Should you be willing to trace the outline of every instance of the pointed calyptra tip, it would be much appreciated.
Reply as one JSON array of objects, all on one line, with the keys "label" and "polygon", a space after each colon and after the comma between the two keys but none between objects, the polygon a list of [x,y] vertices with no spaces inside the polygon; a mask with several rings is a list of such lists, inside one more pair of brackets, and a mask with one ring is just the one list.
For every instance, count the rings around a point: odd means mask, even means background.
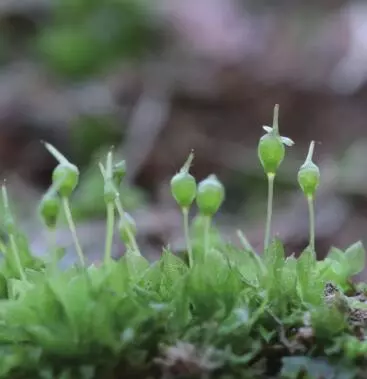
[{"label": "pointed calyptra tip", "polygon": [[306,159],[306,162],[310,162],[312,161],[313,153],[314,153],[315,141],[311,141],[308,152]]},{"label": "pointed calyptra tip", "polygon": [[3,201],[5,206],[7,206],[8,202],[7,192],[6,185],[6,181],[4,178],[4,183],[2,185],[2,195]]},{"label": "pointed calyptra tip", "polygon": [[192,164],[192,162],[194,158],[194,149],[192,149],[187,159],[184,164],[180,170],[180,172],[184,172],[188,173],[190,168]]},{"label": "pointed calyptra tip", "polygon": [[112,178],[112,168],[113,162],[112,149],[109,149],[111,150],[107,153],[106,166],[106,172],[107,178]]},{"label": "pointed calyptra tip", "polygon": [[275,104],[274,108],[273,117],[273,129],[276,134],[280,133],[279,132],[279,104]]},{"label": "pointed calyptra tip", "polygon": [[57,149],[54,146],[47,142],[43,142],[43,143],[45,147],[54,158],[61,164],[66,164],[70,163],[66,157]]}]

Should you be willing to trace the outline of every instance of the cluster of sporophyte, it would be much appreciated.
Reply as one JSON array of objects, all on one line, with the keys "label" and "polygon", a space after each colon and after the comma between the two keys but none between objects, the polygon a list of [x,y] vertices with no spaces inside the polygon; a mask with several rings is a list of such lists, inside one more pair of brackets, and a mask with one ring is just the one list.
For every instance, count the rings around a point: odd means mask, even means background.
[{"label": "cluster of sporophyte", "polygon": [[[99,165],[104,184],[104,198],[106,205],[106,230],[104,258],[100,265],[88,264],[77,235],[69,199],[79,182],[79,169],[50,144],[44,145],[58,162],[52,176],[52,183],[40,202],[39,214],[50,236],[50,255],[41,259],[32,254],[27,239],[19,229],[9,203],[6,186],[2,186],[3,218],[8,238],[0,243],[3,259],[0,266],[0,378],[97,378],[168,378],[172,377],[209,378],[267,377],[288,378],[308,377],[313,378],[363,378],[363,372],[367,367],[367,349],[365,340],[367,325],[367,286],[362,283],[355,285],[349,279],[363,269],[366,254],[360,241],[343,251],[334,247],[324,260],[317,261],[315,251],[314,199],[320,178],[319,170],[312,160],[314,145],[312,141],[306,159],[298,173],[298,182],[309,204],[310,233],[309,246],[298,256],[285,257],[282,241],[271,239],[271,218],[273,203],[273,186],[277,171],[285,156],[285,146],[294,144],[289,138],[279,136],[278,106],[275,106],[273,127],[264,126],[266,133],[259,141],[258,155],[267,177],[269,191],[263,255],[257,254],[242,233],[238,232],[243,247],[239,248],[222,241],[212,222],[225,198],[225,187],[213,173],[198,183],[189,171],[193,158],[192,152],[182,168],[171,180],[171,191],[182,212],[188,259],[188,263],[165,248],[159,261],[150,263],[142,256],[136,241],[137,228],[133,218],[122,207],[119,188],[126,173],[126,161],[114,162],[112,150],[107,154],[106,161]],[[79,260],[78,264],[63,270],[58,265],[64,250],[57,246],[53,238],[62,209],[70,229]],[[116,260],[111,257],[112,240],[116,231],[127,248],[124,256]],[[196,201],[200,222],[189,223],[189,211]]]}]

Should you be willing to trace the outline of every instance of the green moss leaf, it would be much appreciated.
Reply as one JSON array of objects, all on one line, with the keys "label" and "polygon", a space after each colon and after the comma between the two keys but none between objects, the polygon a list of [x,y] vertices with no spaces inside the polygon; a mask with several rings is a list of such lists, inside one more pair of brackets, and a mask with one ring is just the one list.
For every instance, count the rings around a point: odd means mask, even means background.
[{"label": "green moss leaf", "polygon": [[302,253],[297,262],[298,291],[303,302],[309,304],[316,305],[321,304],[323,300],[322,296],[323,296],[324,281],[320,274],[314,255],[311,249],[305,249]]},{"label": "green moss leaf", "polygon": [[267,249],[265,250],[265,254],[264,261],[266,269],[266,274],[264,277],[264,285],[268,292],[269,299],[275,299],[279,297],[279,293],[281,289],[283,274],[283,270],[285,263],[285,256],[283,244],[277,239],[274,239]]},{"label": "green moss leaf", "polygon": [[285,263],[285,256],[284,249],[283,245],[280,240],[274,239],[267,249],[265,251],[265,255],[264,260],[266,268],[268,273],[268,277],[274,280],[278,281],[282,274],[282,270]]},{"label": "green moss leaf", "polygon": [[293,256],[291,256],[286,259],[282,272],[281,280],[281,284],[282,292],[285,298],[288,298],[289,302],[296,303],[298,299],[297,284],[297,259]]},{"label": "green moss leaf", "polygon": [[181,281],[178,280],[188,272],[188,267],[181,259],[170,252],[169,250],[165,249],[161,258],[160,261],[161,278],[160,283],[160,293],[163,299],[171,299],[174,295],[176,290],[175,285]]},{"label": "green moss leaf", "polygon": [[254,257],[255,252],[249,251],[244,249],[240,249],[236,247],[229,244],[225,244],[221,249],[222,254],[226,257],[231,267],[239,272],[247,282],[249,282],[256,286],[258,285],[261,279],[263,272],[263,262],[261,261],[261,257]]},{"label": "green moss leaf", "polygon": [[304,356],[297,356],[293,357],[284,357],[282,360],[281,378],[294,379],[298,378],[301,373],[303,377],[305,373],[310,378],[337,379],[353,379],[356,374],[356,370],[341,366],[341,365],[334,364],[325,359],[320,359]]},{"label": "green moss leaf", "polygon": [[345,259],[348,264],[348,274],[352,276],[353,275],[357,274],[362,271],[365,265],[365,250],[363,245],[361,241],[358,241],[346,249],[345,254]]}]

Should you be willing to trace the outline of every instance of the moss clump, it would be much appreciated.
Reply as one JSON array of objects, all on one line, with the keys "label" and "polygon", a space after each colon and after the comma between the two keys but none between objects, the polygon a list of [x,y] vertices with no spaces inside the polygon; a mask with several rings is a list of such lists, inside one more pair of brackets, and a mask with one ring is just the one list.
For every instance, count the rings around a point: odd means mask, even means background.
[{"label": "moss clump", "polygon": [[[4,217],[12,221],[8,240],[0,243],[3,258],[0,268],[0,378],[60,378],[64,379],[171,378],[364,378],[367,367],[367,344],[365,338],[367,323],[367,286],[362,283],[354,286],[349,279],[364,268],[365,252],[361,243],[357,242],[344,251],[333,248],[324,260],[317,262],[313,245],[308,246],[298,257],[285,257],[282,241],[273,238],[260,257],[242,234],[243,248],[237,248],[220,240],[213,224],[204,218],[203,223],[192,223],[186,235],[190,249],[189,264],[165,248],[159,260],[151,264],[141,254],[135,240],[135,232],[125,236],[126,254],[119,261],[110,258],[111,237],[117,228],[116,210],[121,220],[126,215],[118,196],[108,197],[106,204],[107,212],[105,261],[99,266],[85,264],[83,259],[76,265],[65,270],[58,269],[60,250],[55,247],[45,259],[36,258],[31,252],[26,238],[19,229],[13,217],[4,185],[3,189]],[[113,176],[113,157],[110,151],[105,166],[100,164],[103,179],[108,182]],[[82,247],[78,244],[70,208],[64,200],[64,210],[68,215],[77,251],[84,258]]]}]

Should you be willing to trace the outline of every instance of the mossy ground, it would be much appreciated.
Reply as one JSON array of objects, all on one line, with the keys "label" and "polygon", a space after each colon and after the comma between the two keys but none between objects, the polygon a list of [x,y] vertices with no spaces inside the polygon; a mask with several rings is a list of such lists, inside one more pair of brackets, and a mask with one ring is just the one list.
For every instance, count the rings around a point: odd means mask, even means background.
[{"label": "mossy ground", "polygon": [[137,254],[128,254],[119,260],[85,268],[73,267],[61,272],[53,262],[44,262],[31,256],[24,238],[17,232],[16,239],[26,278],[21,279],[10,248],[6,250],[1,272],[2,284],[0,350],[0,378],[156,378],[169,377],[206,378],[265,378],[270,377],[297,378],[307,371],[310,378],[364,378],[366,342],[364,342],[366,318],[364,285],[353,286],[348,278],[362,267],[365,252],[359,242],[343,252],[333,249],[327,259],[316,263],[310,250],[305,250],[298,259],[291,257],[285,258],[282,243],[275,239],[261,259],[255,259],[252,252],[224,244],[212,233],[209,254],[204,255],[199,233],[194,241],[195,264],[191,268],[180,258],[165,249],[160,260],[152,264]]},{"label": "mossy ground", "polygon": [[[310,245],[297,256],[285,256],[283,243],[277,239],[270,239],[274,172],[270,175],[269,195],[264,250],[261,255],[254,251],[243,234],[238,233],[244,247],[239,248],[222,240],[211,220],[224,199],[224,188],[217,178],[203,181],[197,186],[190,176],[190,202],[201,193],[196,220],[189,225],[187,217],[187,185],[172,188],[173,194],[182,209],[188,254],[179,257],[166,248],[157,262],[148,263],[135,241],[135,222],[124,210],[118,194],[121,177],[116,181],[116,169],[122,167],[113,163],[112,152],[108,152],[105,166],[99,163],[104,182],[104,195],[107,211],[105,257],[100,265],[86,265],[83,250],[79,243],[70,207],[69,197],[78,183],[79,170],[51,145],[45,145],[59,162],[54,171],[63,175],[53,175],[53,183],[40,203],[40,215],[51,235],[57,225],[58,214],[63,207],[80,263],[65,270],[60,269],[59,263],[64,250],[52,244],[45,259],[36,258],[31,252],[27,239],[18,228],[11,211],[5,186],[3,186],[3,220],[8,238],[0,243],[3,258],[0,268],[0,378],[34,379],[202,378],[270,378],[361,379],[367,376],[367,336],[367,284],[354,284],[350,279],[364,268],[366,251],[359,241],[343,251],[333,247],[325,260],[317,261],[314,246],[313,194],[309,195]],[[116,224],[127,253],[118,260],[111,259],[111,246]],[[271,140],[277,144],[289,141],[274,133]],[[263,150],[262,162],[275,156]],[[189,167],[184,166],[186,181]]]}]

